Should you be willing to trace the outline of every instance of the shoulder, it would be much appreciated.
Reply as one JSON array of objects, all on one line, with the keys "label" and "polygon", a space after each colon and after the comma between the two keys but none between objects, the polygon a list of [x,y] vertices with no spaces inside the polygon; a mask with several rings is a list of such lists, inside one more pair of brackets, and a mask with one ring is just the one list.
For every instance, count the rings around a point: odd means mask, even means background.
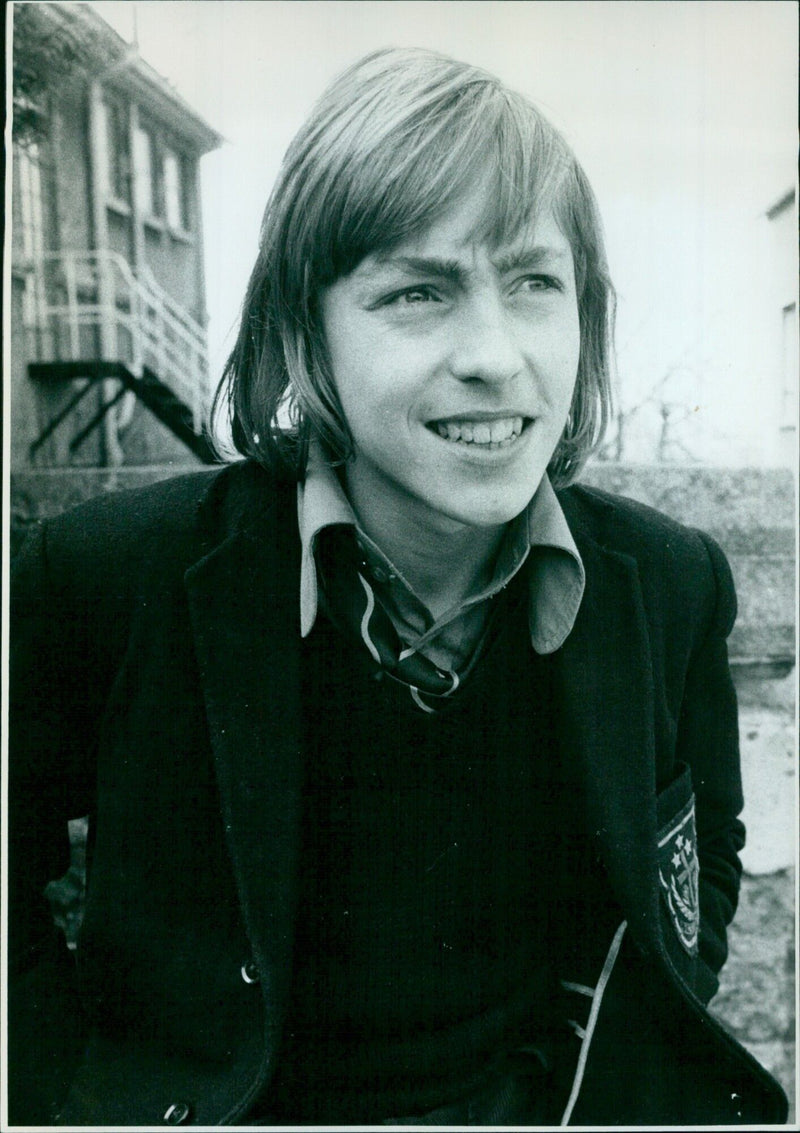
[{"label": "shoulder", "polygon": [[626,556],[635,561],[645,598],[651,604],[703,619],[713,615],[723,633],[729,632],[736,615],[735,587],[727,559],[716,541],[707,533],[682,523],[652,507],[627,497],[615,495],[593,487],[577,484],[559,492],[559,499],[579,548],[582,540],[590,540],[606,551]]},{"label": "shoulder", "polygon": [[290,485],[280,482],[259,466],[250,462],[241,462],[168,479],[146,487],[103,494],[38,525],[22,550],[21,560],[37,549],[53,579],[63,580],[92,578],[94,587],[111,586],[124,589],[125,580],[160,571],[166,577],[182,572],[237,530],[274,508],[277,501],[295,497]]},{"label": "shoulder", "polygon": [[664,513],[632,498],[613,494],[592,486],[575,484],[558,493],[559,500],[571,525],[586,533],[602,545],[637,557],[650,551],[662,551],[666,548],[700,552],[707,537],[696,529],[685,525]]}]

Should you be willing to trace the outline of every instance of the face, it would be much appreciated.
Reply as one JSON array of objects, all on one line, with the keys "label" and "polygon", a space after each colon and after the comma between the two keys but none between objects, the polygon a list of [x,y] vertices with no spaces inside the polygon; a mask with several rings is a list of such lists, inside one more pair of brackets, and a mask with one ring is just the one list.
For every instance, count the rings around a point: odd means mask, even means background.
[{"label": "face", "polygon": [[569,244],[550,213],[537,218],[511,243],[493,247],[473,235],[486,208],[482,192],[469,194],[421,235],[381,255],[368,255],[353,272],[322,291],[321,306],[329,360],[341,404],[355,442],[355,455],[345,468],[350,501],[369,531],[371,518],[391,516],[393,521],[446,533],[462,527],[495,527],[506,523],[525,508],[538,487],[563,430],[572,398],[579,357],[579,323],[573,260]]}]

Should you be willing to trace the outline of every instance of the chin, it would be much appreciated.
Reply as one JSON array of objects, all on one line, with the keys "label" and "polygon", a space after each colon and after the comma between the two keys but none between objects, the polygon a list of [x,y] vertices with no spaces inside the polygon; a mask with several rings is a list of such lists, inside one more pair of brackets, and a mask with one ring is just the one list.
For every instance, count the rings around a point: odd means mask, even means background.
[{"label": "chin", "polygon": [[510,494],[507,498],[470,503],[464,502],[460,505],[440,509],[452,518],[468,526],[478,528],[486,528],[502,526],[512,521],[527,508],[538,487],[538,481],[536,486],[527,491]]}]

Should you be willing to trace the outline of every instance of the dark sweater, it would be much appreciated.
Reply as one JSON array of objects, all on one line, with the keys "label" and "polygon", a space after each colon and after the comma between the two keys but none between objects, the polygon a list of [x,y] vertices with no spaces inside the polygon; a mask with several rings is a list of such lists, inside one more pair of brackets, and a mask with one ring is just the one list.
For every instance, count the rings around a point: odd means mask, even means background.
[{"label": "dark sweater", "polygon": [[564,803],[552,734],[549,661],[532,653],[523,603],[508,598],[499,634],[459,694],[433,717],[416,709],[405,690],[372,669],[368,657],[322,617],[305,647],[306,763],[304,846],[293,987],[283,1055],[266,1107],[279,1120],[371,1122],[428,1110],[473,1087],[502,1052],[545,1033],[551,971],[548,943],[549,894],[557,870]]}]

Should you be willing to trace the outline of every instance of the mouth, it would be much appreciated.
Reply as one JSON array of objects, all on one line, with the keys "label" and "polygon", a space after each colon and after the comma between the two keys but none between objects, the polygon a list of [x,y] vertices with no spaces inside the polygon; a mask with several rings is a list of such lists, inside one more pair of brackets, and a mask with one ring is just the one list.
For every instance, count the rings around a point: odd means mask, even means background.
[{"label": "mouth", "polygon": [[531,418],[515,415],[487,420],[478,420],[466,418],[443,419],[430,422],[427,427],[445,441],[456,444],[491,449],[505,448],[515,444],[532,422]]}]

